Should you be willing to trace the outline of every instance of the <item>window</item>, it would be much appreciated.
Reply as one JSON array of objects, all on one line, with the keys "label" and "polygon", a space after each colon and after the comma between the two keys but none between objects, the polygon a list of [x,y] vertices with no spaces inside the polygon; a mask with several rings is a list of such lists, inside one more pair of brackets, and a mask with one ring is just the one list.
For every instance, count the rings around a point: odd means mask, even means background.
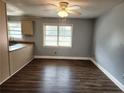
[{"label": "window", "polygon": [[11,21],[13,22],[8,22],[8,33],[10,37],[17,38],[22,38],[21,26],[21,22],[17,21]]},{"label": "window", "polygon": [[72,43],[72,25],[44,25],[44,46],[58,46],[67,47],[71,47]]}]

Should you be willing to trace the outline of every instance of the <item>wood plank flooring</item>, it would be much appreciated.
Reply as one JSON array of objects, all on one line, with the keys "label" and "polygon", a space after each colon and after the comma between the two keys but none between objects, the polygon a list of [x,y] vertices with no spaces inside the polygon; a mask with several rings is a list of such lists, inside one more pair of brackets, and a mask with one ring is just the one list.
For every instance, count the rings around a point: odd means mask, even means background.
[{"label": "wood plank flooring", "polygon": [[34,60],[20,71],[2,85],[0,87],[0,93],[123,93],[119,88],[115,86],[115,84],[110,81],[92,62],[88,61],[61,60],[56,60],[36,59],[38,60]]}]

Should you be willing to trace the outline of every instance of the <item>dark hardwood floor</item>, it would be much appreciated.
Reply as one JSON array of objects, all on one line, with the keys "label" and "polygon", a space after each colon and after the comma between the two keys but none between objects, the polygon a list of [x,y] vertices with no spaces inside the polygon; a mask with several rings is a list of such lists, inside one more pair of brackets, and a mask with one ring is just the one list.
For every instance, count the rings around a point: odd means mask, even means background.
[{"label": "dark hardwood floor", "polygon": [[38,60],[34,60],[24,68],[7,81],[2,85],[0,87],[0,93],[123,93],[119,88],[115,86],[115,84],[110,81],[92,62],[88,61],[81,61],[63,60],[48,60],[42,59],[44,60],[36,59]]}]

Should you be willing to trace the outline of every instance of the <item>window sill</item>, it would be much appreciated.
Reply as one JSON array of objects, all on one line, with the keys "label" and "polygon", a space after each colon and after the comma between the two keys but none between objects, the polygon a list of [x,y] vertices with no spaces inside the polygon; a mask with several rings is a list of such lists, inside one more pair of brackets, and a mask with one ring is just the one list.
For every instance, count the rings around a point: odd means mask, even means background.
[{"label": "window sill", "polygon": [[42,46],[45,48],[72,48],[72,46],[66,46],[68,47],[64,46]]}]

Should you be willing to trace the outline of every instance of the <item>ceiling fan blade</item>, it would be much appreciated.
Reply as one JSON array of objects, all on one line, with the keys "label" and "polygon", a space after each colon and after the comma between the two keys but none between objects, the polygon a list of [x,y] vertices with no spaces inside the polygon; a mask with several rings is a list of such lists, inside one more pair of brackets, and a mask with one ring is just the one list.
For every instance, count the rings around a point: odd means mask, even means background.
[{"label": "ceiling fan blade", "polygon": [[31,7],[38,8],[39,8],[46,11],[49,10],[54,10],[58,9],[58,6],[54,4],[48,3],[44,4],[35,4],[31,5]]},{"label": "ceiling fan blade", "polygon": [[71,10],[67,11],[68,13],[76,16],[81,16],[81,13],[77,11],[74,11]]},{"label": "ceiling fan blade", "polygon": [[71,10],[80,10],[82,8],[78,5],[71,5],[73,6],[69,6],[68,9]]},{"label": "ceiling fan blade", "polygon": [[44,4],[34,4],[30,6],[41,7],[53,7],[57,8],[58,6],[54,4],[48,3]]}]

